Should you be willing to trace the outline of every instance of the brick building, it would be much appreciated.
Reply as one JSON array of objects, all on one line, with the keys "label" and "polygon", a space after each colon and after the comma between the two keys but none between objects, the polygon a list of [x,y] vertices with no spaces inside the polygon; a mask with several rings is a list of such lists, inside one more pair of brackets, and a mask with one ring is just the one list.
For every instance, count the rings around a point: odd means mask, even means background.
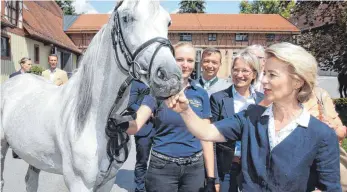
[{"label": "brick building", "polygon": [[[223,57],[221,70],[218,75],[220,77],[227,77],[230,73],[230,65],[233,57],[240,49],[253,44],[260,44],[266,46],[273,43],[283,41],[293,40],[297,34],[300,34],[300,30],[284,18],[276,14],[171,14],[172,23],[169,29],[169,38],[172,43],[175,44],[181,41],[189,41],[197,48],[197,54],[201,54],[202,50],[210,45],[220,49]],[[77,47],[82,50],[86,49],[94,36],[109,19],[110,14],[86,14],[78,16],[73,23],[69,22],[70,27],[65,30],[66,34],[70,37]],[[197,57],[197,62],[196,69],[199,69],[199,57]]]}]

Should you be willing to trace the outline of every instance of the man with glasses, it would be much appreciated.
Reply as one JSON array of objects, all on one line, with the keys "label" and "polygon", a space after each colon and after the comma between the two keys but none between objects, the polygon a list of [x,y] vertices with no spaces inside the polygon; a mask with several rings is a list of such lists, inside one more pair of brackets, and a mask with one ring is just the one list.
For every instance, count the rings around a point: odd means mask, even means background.
[{"label": "man with glasses", "polygon": [[249,46],[245,49],[249,52],[255,55],[258,59],[261,67],[259,75],[256,82],[255,81],[254,86],[253,84],[255,90],[259,92],[263,93],[263,87],[261,83],[262,77],[263,79],[263,74],[265,62],[266,61],[265,56],[265,50],[263,46],[256,44],[254,45]]}]

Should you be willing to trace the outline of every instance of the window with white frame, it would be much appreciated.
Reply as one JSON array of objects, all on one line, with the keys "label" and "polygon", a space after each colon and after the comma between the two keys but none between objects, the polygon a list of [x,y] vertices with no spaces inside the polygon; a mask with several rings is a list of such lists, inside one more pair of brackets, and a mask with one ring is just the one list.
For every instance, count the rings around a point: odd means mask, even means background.
[{"label": "window with white frame", "polygon": [[275,34],[266,34],[266,40],[269,41],[274,41],[275,39]]},{"label": "window with white frame", "polygon": [[238,41],[248,41],[248,34],[244,33],[236,33],[235,36],[235,40]]},{"label": "window with white frame", "polygon": [[180,35],[180,41],[192,41],[192,34],[190,33],[182,33],[178,34]]},{"label": "window with white frame", "polygon": [[216,41],[217,39],[217,34],[215,33],[209,33],[208,36],[208,41]]},{"label": "window with white frame", "polygon": [[16,26],[18,25],[18,21],[20,12],[19,7],[20,1],[16,1],[8,0],[5,3],[6,10],[6,14],[5,14],[7,18],[10,23]]},{"label": "window with white frame", "polygon": [[34,47],[34,62],[37,64],[41,63],[40,62],[40,56],[39,52],[40,54],[39,45],[35,44]]}]

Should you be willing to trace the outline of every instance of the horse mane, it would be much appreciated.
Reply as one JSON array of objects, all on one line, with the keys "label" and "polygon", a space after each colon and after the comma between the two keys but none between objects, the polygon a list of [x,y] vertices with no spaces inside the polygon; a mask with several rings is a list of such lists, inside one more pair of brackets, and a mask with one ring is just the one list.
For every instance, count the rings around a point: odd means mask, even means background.
[{"label": "horse mane", "polygon": [[[112,22],[108,22],[94,37],[83,56],[83,57],[80,61],[80,68],[77,73],[80,77],[78,84],[76,96],[75,112],[76,112],[75,119],[76,126],[75,133],[77,138],[83,130],[91,108],[93,99],[93,87],[94,81],[93,76],[94,68],[98,65],[99,59],[99,52],[103,50],[99,46],[106,46],[102,42],[105,35],[104,32],[109,30],[106,29],[109,24],[115,24]],[[116,5],[114,12],[123,4],[123,0]],[[113,17],[114,13],[110,16]]]},{"label": "horse mane", "polygon": [[77,72],[80,77],[78,84],[77,90],[77,94],[75,108],[76,113],[75,117],[76,129],[76,136],[79,136],[85,126],[85,124],[92,106],[93,96],[93,90],[94,80],[93,75],[95,67],[98,65],[100,50],[100,46],[106,46],[102,42],[104,35],[105,29],[105,25],[94,37],[83,57],[80,64],[81,68]]},{"label": "horse mane", "polygon": [[[77,89],[76,98],[74,106],[75,110],[75,121],[76,127],[75,132],[75,136],[78,137],[83,130],[85,126],[86,121],[90,113],[91,108],[93,99],[93,89],[94,81],[93,74],[101,59],[100,56],[105,49],[101,49],[101,46],[106,46],[104,42],[111,43],[111,39],[104,40],[110,35],[105,33],[110,32],[109,25],[114,25],[113,19],[115,12],[122,5],[123,1],[120,1],[115,8],[108,23],[95,35],[93,39],[89,45],[80,62],[80,68],[74,76],[77,75],[80,77],[77,83]],[[110,44],[110,48],[112,47]]]}]

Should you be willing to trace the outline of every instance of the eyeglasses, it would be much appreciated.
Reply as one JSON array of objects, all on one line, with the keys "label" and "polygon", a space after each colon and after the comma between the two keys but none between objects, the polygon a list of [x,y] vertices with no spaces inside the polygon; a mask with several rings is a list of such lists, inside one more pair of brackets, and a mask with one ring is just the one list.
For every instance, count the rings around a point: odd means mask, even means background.
[{"label": "eyeglasses", "polygon": [[259,56],[256,57],[260,60],[263,59],[265,60],[265,57]]},{"label": "eyeglasses", "polygon": [[248,76],[254,71],[250,71],[245,69],[233,69],[232,72],[233,75],[238,75],[241,71],[242,75],[247,76]]}]

